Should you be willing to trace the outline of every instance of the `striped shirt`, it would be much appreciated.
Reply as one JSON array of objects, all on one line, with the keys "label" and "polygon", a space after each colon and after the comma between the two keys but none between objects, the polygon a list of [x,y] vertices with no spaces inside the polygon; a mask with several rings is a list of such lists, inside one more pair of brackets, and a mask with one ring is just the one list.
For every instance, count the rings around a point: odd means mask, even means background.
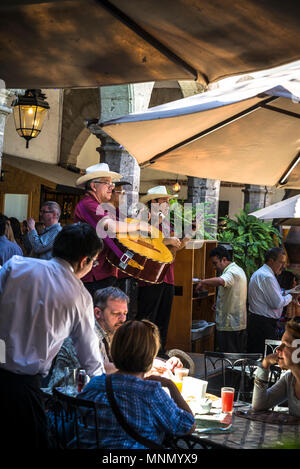
[{"label": "striped shirt", "polygon": [[48,227],[43,231],[41,235],[38,235],[37,231],[34,229],[30,231],[27,236],[36,257],[43,259],[48,260],[52,258],[52,250],[55,238],[59,232],[62,228],[60,223],[56,223]]}]

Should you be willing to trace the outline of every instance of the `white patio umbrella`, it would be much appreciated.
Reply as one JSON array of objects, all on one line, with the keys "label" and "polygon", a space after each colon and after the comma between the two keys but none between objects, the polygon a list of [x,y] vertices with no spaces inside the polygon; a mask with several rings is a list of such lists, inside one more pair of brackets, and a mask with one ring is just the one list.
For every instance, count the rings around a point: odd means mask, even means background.
[{"label": "white patio umbrella", "polygon": [[291,225],[300,225],[300,194],[281,201],[259,210],[255,211],[250,214],[256,217],[256,218],[268,220],[275,219],[280,219],[280,224]]},{"label": "white patio umbrella", "polygon": [[151,165],[151,168],[191,176],[222,180],[232,182],[300,188],[300,121],[300,60],[290,64],[265,71],[219,81],[215,87],[206,92],[150,109],[143,113],[132,114],[100,124],[107,133],[124,147],[143,166]]}]

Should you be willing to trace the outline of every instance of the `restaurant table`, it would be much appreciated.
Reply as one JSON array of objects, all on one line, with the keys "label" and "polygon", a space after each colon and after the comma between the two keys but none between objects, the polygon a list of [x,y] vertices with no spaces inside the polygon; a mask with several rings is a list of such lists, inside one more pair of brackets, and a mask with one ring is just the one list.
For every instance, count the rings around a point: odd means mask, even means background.
[{"label": "restaurant table", "polygon": [[250,405],[234,409],[232,416],[232,426],[229,430],[222,433],[195,433],[200,439],[204,438],[228,448],[237,449],[253,449],[270,448],[274,447],[279,448],[284,446],[285,444],[297,442],[297,446],[300,450],[300,424],[272,424],[260,421],[253,420],[243,417],[239,417],[235,412],[242,409],[250,409]]}]

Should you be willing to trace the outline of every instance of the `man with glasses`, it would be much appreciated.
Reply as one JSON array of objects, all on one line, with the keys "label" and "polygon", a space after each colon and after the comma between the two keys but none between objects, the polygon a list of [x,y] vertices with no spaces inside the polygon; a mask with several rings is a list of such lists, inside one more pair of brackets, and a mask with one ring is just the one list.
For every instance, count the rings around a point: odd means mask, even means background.
[{"label": "man with glasses", "polygon": [[278,339],[276,332],[277,326],[277,322],[282,314],[283,308],[289,304],[293,298],[291,294],[283,294],[276,276],[280,275],[286,263],[286,256],[284,250],[279,247],[275,247],[268,250],[265,255],[265,263],[251,276],[248,289],[249,314],[248,319],[248,352],[251,353],[259,352],[264,353],[265,343],[265,339]]},{"label": "man with glasses", "polygon": [[[99,347],[100,353],[103,358],[104,367],[107,374],[113,373],[117,371],[115,366],[112,361],[110,353],[110,347],[113,336],[115,332],[127,319],[129,299],[127,295],[117,287],[108,287],[95,291],[94,299],[95,331],[99,341]],[[67,338],[64,342],[59,352],[54,361],[52,370],[49,377],[48,388],[58,387],[62,385],[64,381],[64,371],[65,367],[74,368],[80,368],[81,364],[75,349],[71,338]],[[172,370],[176,367],[182,367],[181,361],[176,357],[172,357],[165,362],[157,358],[154,361],[152,372],[164,371],[167,369]]]},{"label": "man with glasses", "polygon": [[59,219],[61,214],[61,210],[59,204],[53,201],[47,201],[42,206],[40,212],[40,220],[45,226],[43,232],[39,235],[36,229],[34,218],[31,218],[27,221],[28,231],[27,237],[32,247],[32,256],[42,259],[48,260],[52,258],[52,250],[54,241],[57,235],[62,229]]},{"label": "man with glasses", "polygon": [[102,247],[102,243],[93,228],[86,224],[66,225],[56,237],[53,247],[53,258],[47,261],[17,256],[13,256],[0,270],[0,338],[6,345],[5,359],[0,364],[0,407],[1,423],[5,429],[1,437],[1,449],[14,448],[30,450],[46,448],[48,436],[43,400],[40,390],[41,378],[47,376],[53,360],[67,337],[72,337],[81,365],[90,377],[103,373],[102,357],[99,351],[98,340],[94,330],[94,320],[92,298],[83,285],[80,279],[89,272]]},{"label": "man with glasses", "polygon": [[110,286],[122,286],[118,284],[118,279],[119,271],[107,259],[107,254],[110,249],[114,250],[115,246],[113,238],[116,232],[126,233],[140,231],[149,231],[150,227],[147,223],[141,222],[128,224],[119,220],[115,210],[111,203],[112,193],[116,182],[123,177],[119,174],[109,170],[109,166],[105,163],[100,163],[86,168],[86,174],[82,176],[76,181],[76,185],[85,190],[85,195],[77,205],[75,209],[74,218],[74,222],[86,222],[96,229],[99,236],[103,239],[104,247],[98,258],[98,263],[87,276],[82,279],[89,292],[93,295],[96,290]]},{"label": "man with glasses", "polygon": [[[108,287],[96,291],[94,297],[95,332],[98,338],[100,353],[102,357],[106,373],[111,373],[116,371],[115,367],[112,362],[110,354],[110,346],[113,334],[126,320],[127,316],[129,297],[122,291],[115,287]],[[63,344],[53,363],[52,370],[49,374],[47,388],[57,387],[62,385],[64,381],[64,368],[68,367],[73,369],[80,368],[81,364],[71,338],[67,338]]]}]

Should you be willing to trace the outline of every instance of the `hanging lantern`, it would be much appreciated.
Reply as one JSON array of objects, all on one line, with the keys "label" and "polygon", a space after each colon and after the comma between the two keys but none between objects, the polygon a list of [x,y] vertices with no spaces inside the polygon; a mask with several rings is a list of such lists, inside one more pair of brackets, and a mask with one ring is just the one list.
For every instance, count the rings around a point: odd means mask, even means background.
[{"label": "hanging lantern", "polygon": [[179,185],[178,178],[176,182],[172,187],[173,192],[179,192],[181,188],[180,183]]},{"label": "hanging lantern", "polygon": [[45,100],[46,96],[42,94],[40,89],[36,90],[26,90],[25,95],[23,96],[19,96],[14,100],[12,104],[16,129],[19,135],[26,139],[26,148],[28,148],[30,139],[37,137],[40,133],[44,123],[45,118],[50,107],[48,103]]}]

